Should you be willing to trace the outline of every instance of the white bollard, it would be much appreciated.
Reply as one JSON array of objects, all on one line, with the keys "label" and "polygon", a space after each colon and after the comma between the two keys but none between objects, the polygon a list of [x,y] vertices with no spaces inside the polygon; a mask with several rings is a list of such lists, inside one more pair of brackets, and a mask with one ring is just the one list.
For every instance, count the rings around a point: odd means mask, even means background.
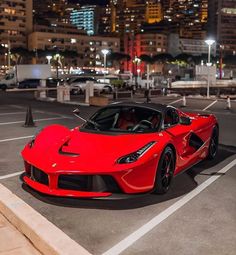
[{"label": "white bollard", "polygon": [[65,102],[64,101],[64,90],[63,86],[58,86],[57,89],[57,101],[61,103]]},{"label": "white bollard", "polygon": [[227,98],[227,105],[226,109],[229,110],[231,109],[231,103],[229,95]]},{"label": "white bollard", "polygon": [[85,103],[89,104],[89,98],[94,96],[94,82],[90,81],[88,81],[86,82],[85,93]]},{"label": "white bollard", "polygon": [[183,102],[182,107],[186,107],[186,96],[184,94],[183,98]]},{"label": "white bollard", "polygon": [[66,85],[62,87],[64,87],[63,97],[64,97],[63,101],[70,101],[70,86]]},{"label": "white bollard", "polygon": [[[43,90],[39,92],[39,99],[46,99],[47,96],[46,91],[47,90]],[[40,80],[40,88],[46,88],[46,80]]]}]

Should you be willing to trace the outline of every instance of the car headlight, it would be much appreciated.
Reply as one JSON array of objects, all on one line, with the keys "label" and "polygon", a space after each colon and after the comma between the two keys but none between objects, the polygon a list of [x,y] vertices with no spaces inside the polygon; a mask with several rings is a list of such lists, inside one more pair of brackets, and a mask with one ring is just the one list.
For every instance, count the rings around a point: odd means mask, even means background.
[{"label": "car headlight", "polygon": [[148,150],[157,142],[154,141],[150,142],[138,150],[134,152],[129,154],[122,157],[117,160],[117,163],[122,164],[132,163],[136,161],[148,151]]}]

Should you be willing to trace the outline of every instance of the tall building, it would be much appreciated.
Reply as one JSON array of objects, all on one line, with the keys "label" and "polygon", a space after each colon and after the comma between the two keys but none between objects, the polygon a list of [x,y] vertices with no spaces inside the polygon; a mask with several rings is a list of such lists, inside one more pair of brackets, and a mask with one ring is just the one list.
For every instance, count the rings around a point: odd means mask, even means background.
[{"label": "tall building", "polygon": [[12,48],[18,47],[27,48],[27,35],[32,32],[32,28],[33,24],[32,19],[32,0],[1,0],[0,11],[0,45],[4,45]]},{"label": "tall building", "polygon": [[74,9],[78,9],[80,5],[76,4],[72,4],[67,0],[45,0],[43,1],[33,0],[34,23],[43,25],[41,24],[45,23],[45,20],[52,19],[56,21],[66,23],[70,23],[70,14]]},{"label": "tall building", "polygon": [[98,30],[99,10],[98,6],[94,5],[83,6],[79,9],[75,10],[72,11],[70,17],[71,23],[77,27],[79,29],[84,29],[87,33],[89,35],[94,35],[98,33]]},{"label": "tall building", "polygon": [[217,38],[217,33],[218,15],[218,5],[219,1],[217,0],[209,0],[208,3],[208,13],[207,30],[207,36],[210,38]]},{"label": "tall building", "polygon": [[159,22],[162,20],[163,20],[163,12],[162,5],[160,1],[161,0],[151,0],[146,2],[146,22],[150,24],[154,23]]},{"label": "tall building", "polygon": [[236,5],[235,0],[219,0],[218,13],[218,22],[217,37],[217,41],[223,50],[224,54],[235,55],[236,55]]}]

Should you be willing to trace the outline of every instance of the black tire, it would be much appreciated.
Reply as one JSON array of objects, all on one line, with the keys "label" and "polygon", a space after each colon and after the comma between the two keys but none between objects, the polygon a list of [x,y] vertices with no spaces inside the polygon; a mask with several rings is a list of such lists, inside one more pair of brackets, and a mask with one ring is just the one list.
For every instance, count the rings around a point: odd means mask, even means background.
[{"label": "black tire", "polygon": [[171,184],[175,168],[175,157],[173,149],[169,146],[167,146],[164,150],[159,161],[157,169],[155,183],[154,190],[153,192],[157,194],[162,194],[166,193],[169,189]]},{"label": "black tire", "polygon": [[213,129],[211,138],[208,150],[208,154],[207,158],[211,160],[213,160],[217,155],[218,151],[219,135],[219,130],[217,126],[216,125]]},{"label": "black tire", "polygon": [[2,86],[1,84],[1,89],[4,91],[6,91],[7,87],[7,85],[3,84]]},{"label": "black tire", "polygon": [[106,90],[108,94],[111,94],[112,92],[112,88],[109,86],[104,86],[104,90],[102,91],[106,92]]}]

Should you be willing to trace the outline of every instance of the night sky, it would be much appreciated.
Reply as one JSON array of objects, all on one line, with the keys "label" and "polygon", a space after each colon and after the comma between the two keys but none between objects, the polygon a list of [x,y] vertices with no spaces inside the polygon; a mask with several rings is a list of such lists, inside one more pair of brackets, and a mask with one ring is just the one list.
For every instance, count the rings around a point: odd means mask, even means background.
[{"label": "night sky", "polygon": [[82,5],[88,4],[86,5],[91,4],[101,5],[105,5],[107,4],[109,0],[68,0],[72,3],[78,3]]}]

